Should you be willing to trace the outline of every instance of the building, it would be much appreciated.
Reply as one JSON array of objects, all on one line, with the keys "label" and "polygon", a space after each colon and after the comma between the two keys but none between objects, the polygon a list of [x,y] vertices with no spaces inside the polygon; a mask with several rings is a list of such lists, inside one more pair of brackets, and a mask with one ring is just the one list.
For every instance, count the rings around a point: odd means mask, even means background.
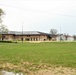
[{"label": "building", "polygon": [[66,39],[66,36],[62,34],[60,36],[59,34],[55,35],[54,35],[47,33],[36,31],[22,31],[24,32],[16,31],[10,31],[7,33],[0,33],[1,35],[0,36],[0,40],[2,40],[9,41],[7,40],[11,41],[9,40],[18,41],[49,41],[47,40],[56,41],[74,41],[74,40],[73,36],[68,35]]},{"label": "building", "polygon": [[56,41],[70,41],[68,42],[74,41],[74,37],[70,35],[66,35],[60,34],[62,35],[57,35],[56,37]]},{"label": "building", "polygon": [[1,33],[2,37],[1,40],[15,40],[22,41],[20,40],[27,41],[43,41],[51,39],[50,38],[49,34],[47,33],[36,31],[25,31],[21,32],[17,31],[10,31],[7,33]]}]

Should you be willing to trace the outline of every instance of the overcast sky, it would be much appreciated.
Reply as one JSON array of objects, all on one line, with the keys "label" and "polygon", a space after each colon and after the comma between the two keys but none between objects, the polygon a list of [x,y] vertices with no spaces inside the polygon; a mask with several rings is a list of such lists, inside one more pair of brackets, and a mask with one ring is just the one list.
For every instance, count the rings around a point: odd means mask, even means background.
[{"label": "overcast sky", "polygon": [[3,19],[4,22],[3,23],[7,26],[9,30],[14,31],[21,31],[22,29],[22,24],[23,26],[23,30],[26,31],[37,31],[48,32],[49,34],[50,29],[52,29],[53,28],[58,30],[58,32],[59,34],[61,30],[61,33],[74,34],[76,34],[76,1],[74,0],[0,0],[0,8],[2,8],[6,14]]}]

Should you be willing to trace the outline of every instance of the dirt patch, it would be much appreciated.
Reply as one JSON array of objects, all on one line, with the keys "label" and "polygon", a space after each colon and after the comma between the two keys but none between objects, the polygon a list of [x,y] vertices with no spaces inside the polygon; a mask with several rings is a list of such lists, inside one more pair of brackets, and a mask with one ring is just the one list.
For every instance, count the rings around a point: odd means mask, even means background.
[{"label": "dirt patch", "polygon": [[54,67],[56,68],[50,67],[52,68],[40,70],[36,72],[34,72],[28,75],[76,75],[76,68],[72,68],[60,67]]},{"label": "dirt patch", "polygon": [[16,71],[21,72],[26,74],[23,75],[76,75],[76,68],[67,67],[57,66],[50,66],[40,63],[42,64],[36,64],[27,62],[23,62],[18,64],[6,63],[0,64],[0,68],[1,70],[12,71]]}]

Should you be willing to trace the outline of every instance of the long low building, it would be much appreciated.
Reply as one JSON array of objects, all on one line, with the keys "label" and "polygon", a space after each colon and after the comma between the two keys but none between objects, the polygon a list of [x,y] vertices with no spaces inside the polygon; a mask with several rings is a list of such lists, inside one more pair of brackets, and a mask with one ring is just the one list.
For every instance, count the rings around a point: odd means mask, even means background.
[{"label": "long low building", "polygon": [[16,40],[21,41],[19,40],[30,41],[42,41],[49,40],[51,38],[50,35],[50,34],[42,32],[36,31],[22,31],[24,32],[16,31],[10,31],[7,33],[3,33],[1,34],[2,36],[1,40]]},{"label": "long low building", "polygon": [[16,31],[10,31],[7,33],[1,33],[0,31],[0,40],[6,40],[4,41],[8,40],[12,40],[23,41],[49,41],[47,40],[56,41],[60,41],[60,39],[63,41],[74,41],[74,37],[73,36],[69,36],[68,34],[67,39],[65,35],[57,35],[59,34],[55,35],[54,35],[47,33],[36,31],[22,31],[24,32]]}]

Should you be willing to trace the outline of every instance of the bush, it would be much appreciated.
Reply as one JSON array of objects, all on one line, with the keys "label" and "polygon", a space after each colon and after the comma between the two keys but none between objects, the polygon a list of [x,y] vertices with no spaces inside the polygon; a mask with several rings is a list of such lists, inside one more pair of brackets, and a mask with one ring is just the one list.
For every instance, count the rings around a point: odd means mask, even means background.
[{"label": "bush", "polygon": [[14,43],[11,41],[0,41],[0,43]]}]

